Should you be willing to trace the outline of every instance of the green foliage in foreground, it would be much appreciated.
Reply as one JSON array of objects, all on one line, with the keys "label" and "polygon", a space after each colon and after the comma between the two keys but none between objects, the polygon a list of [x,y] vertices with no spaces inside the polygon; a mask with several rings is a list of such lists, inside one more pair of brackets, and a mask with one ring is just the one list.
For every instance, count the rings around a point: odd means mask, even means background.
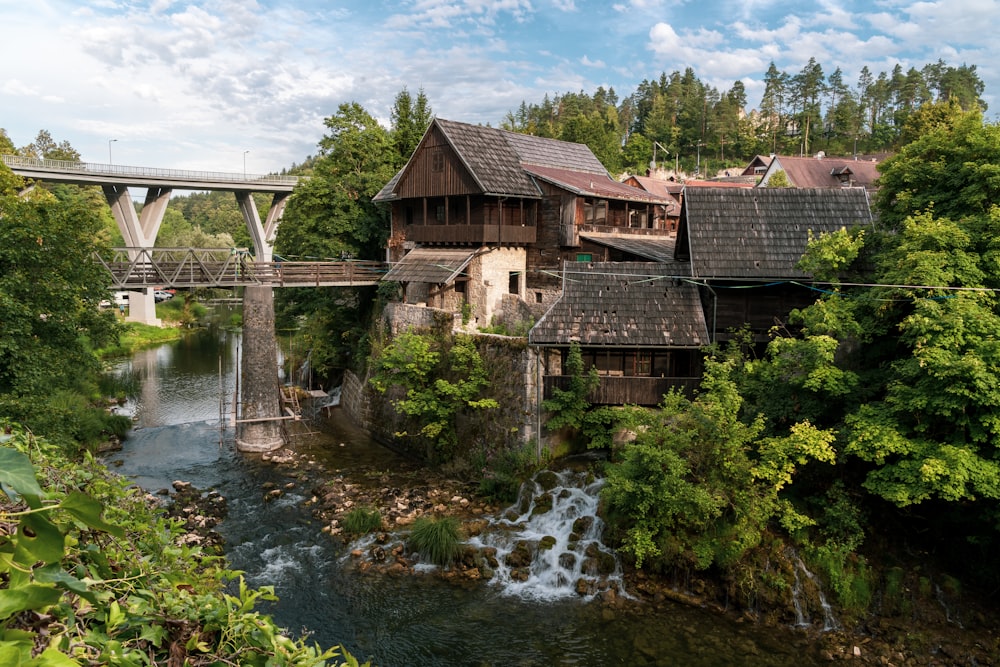
[{"label": "green foliage in foreground", "polygon": [[423,515],[414,522],[409,540],[410,546],[432,563],[443,567],[452,563],[461,551],[461,534],[458,521],[455,517],[445,517],[435,518]]},{"label": "green foliage in foreground", "polygon": [[[238,572],[226,569],[224,561],[182,541],[182,526],[166,519],[123,479],[110,474],[90,457],[76,463],[65,458],[60,450],[11,423],[1,423],[0,440],[0,584],[0,664],[27,667],[63,667],[95,664],[131,667],[157,664],[295,666],[358,665],[357,661],[341,649],[323,650],[286,637],[270,618],[253,610],[259,601],[275,599],[271,588],[249,589]],[[225,590],[229,581],[239,581],[233,594]]]}]

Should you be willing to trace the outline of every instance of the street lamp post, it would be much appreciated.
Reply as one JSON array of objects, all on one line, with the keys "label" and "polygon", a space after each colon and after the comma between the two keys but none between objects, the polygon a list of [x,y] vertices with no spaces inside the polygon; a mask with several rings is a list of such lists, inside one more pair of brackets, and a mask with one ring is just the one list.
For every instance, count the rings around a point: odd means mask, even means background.
[{"label": "street lamp post", "polygon": [[663,150],[668,156],[670,152],[655,140],[653,143],[653,160],[651,164],[652,171],[655,173],[657,168],[656,164],[657,148]]},{"label": "street lamp post", "polygon": [[109,139],[108,141],[109,155],[109,164],[113,164],[112,155],[112,150],[111,146],[113,142],[117,142],[119,140],[115,139]]},{"label": "street lamp post", "polygon": [[247,150],[246,149],[243,153],[243,167],[244,177],[245,179],[247,175],[246,164],[246,155],[251,151]]}]

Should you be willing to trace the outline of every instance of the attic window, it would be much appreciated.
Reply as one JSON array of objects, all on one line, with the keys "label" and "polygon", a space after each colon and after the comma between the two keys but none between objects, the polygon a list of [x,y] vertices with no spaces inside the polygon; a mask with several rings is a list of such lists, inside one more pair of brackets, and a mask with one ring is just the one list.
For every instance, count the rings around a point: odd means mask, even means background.
[{"label": "attic window", "polygon": [[444,154],[442,150],[439,149],[432,152],[432,172],[442,172],[444,169],[445,160],[444,159]]}]

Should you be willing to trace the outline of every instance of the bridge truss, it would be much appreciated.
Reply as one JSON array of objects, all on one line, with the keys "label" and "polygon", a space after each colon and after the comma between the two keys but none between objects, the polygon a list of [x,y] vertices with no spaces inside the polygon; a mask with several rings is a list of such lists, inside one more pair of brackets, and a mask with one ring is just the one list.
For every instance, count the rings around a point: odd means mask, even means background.
[{"label": "bridge truss", "polygon": [[95,259],[107,270],[111,277],[111,288],[119,290],[136,290],[162,286],[178,288],[205,287],[227,288],[254,285],[277,287],[321,287],[326,286],[351,287],[376,285],[387,270],[386,265],[379,262],[350,260],[313,262],[287,261],[258,261],[245,250],[182,248],[130,248],[113,248],[110,255],[96,255]]}]

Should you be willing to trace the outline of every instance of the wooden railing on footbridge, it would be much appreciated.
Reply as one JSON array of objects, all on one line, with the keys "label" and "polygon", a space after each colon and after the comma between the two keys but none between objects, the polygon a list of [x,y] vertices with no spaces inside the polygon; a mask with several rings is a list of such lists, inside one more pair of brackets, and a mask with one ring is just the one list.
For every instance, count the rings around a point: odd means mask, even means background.
[{"label": "wooden railing on footbridge", "polygon": [[108,255],[96,255],[95,259],[111,274],[111,289],[125,290],[164,286],[178,288],[201,287],[231,287],[257,285],[277,287],[337,286],[346,287],[375,285],[388,269],[387,265],[379,262],[350,260],[338,261],[294,261],[276,260],[268,262],[258,262],[244,250],[180,248],[116,248]]}]

